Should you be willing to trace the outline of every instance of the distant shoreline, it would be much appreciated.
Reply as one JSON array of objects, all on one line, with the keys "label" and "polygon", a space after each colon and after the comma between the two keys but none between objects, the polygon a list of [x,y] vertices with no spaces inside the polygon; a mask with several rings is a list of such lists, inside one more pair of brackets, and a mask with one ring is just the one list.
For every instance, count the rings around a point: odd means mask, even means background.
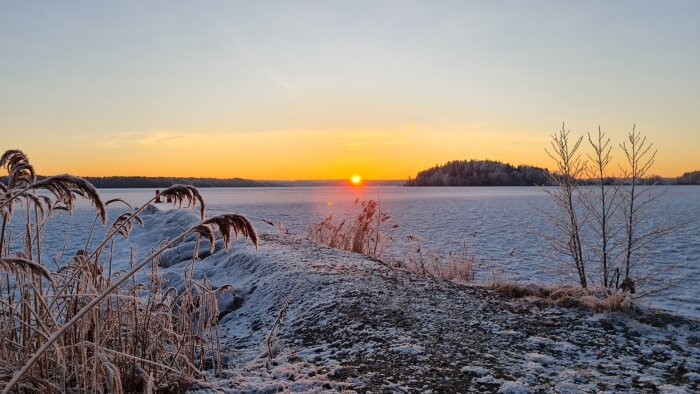
[{"label": "distant shoreline", "polygon": [[[113,189],[136,188],[151,189],[166,188],[176,184],[186,184],[201,188],[248,187],[278,187],[321,186],[347,186],[351,185],[350,181],[342,179],[320,180],[255,180],[240,178],[208,178],[186,177],[155,177],[133,176],[110,176],[106,177],[81,177],[99,189]],[[364,180],[363,184],[369,186],[402,186],[407,180]],[[1,176],[0,182],[7,184],[7,176]],[[44,179],[48,176],[38,176],[37,179]]]},{"label": "distant shoreline", "polygon": [[[352,186],[351,182],[345,179],[315,180],[255,180],[240,178],[207,178],[185,177],[151,177],[129,176],[112,176],[108,177],[82,177],[99,189],[161,189],[169,187],[175,184],[186,184],[201,188],[227,188],[231,187],[246,188],[277,187],[275,188],[297,187]],[[363,180],[363,186],[402,186],[415,188],[434,187],[538,187],[548,185],[426,185],[410,184],[408,180]],[[677,178],[662,178],[660,185],[670,186],[699,185],[690,183],[677,183]],[[7,184],[7,176],[0,176],[0,182]],[[43,179],[48,176],[38,176],[38,179]]]}]

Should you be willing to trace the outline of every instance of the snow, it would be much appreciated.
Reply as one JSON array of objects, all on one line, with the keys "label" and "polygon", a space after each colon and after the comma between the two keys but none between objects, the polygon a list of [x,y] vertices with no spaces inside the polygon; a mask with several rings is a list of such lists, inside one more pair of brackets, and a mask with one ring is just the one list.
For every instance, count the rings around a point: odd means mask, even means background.
[{"label": "snow", "polygon": [[685,378],[689,380],[689,381],[696,382],[696,383],[700,382],[700,373],[692,372],[688,372],[690,373],[685,374]]},{"label": "snow", "polygon": [[506,381],[499,387],[498,393],[505,394],[530,394],[533,392],[527,387],[519,382],[510,381]]},{"label": "snow", "polygon": [[406,354],[415,355],[419,355],[423,353],[424,353],[424,351],[423,347],[418,345],[412,344],[403,344],[401,345],[395,346],[390,349],[393,350],[393,351]]},{"label": "snow", "polygon": [[482,367],[476,366],[477,367],[471,366],[464,366],[466,367],[462,367],[461,372],[466,373],[472,373],[479,376],[483,376],[488,374],[488,370]]}]

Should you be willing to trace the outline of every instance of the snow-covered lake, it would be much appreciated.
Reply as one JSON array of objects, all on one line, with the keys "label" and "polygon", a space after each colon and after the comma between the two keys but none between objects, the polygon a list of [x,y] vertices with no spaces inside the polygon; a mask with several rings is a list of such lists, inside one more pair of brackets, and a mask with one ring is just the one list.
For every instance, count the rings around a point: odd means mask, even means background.
[{"label": "snow-covered lake", "polygon": [[[555,266],[548,244],[537,234],[551,230],[551,226],[538,212],[535,207],[553,209],[549,196],[542,189],[533,187],[424,188],[388,187],[301,187],[279,188],[232,188],[200,189],[208,205],[208,215],[229,212],[239,212],[253,219],[260,232],[272,232],[277,230],[261,221],[282,222],[291,233],[305,237],[311,224],[321,221],[330,214],[340,217],[355,209],[355,199],[379,199],[383,210],[391,215],[393,224],[398,224],[392,253],[399,257],[409,248],[408,235],[421,237],[423,250],[455,248],[464,237],[480,258],[495,261],[510,272],[514,272],[519,280],[538,280],[555,281],[561,278],[553,270]],[[649,259],[657,266],[675,265],[672,275],[682,277],[684,282],[665,295],[652,298],[653,304],[687,315],[700,317],[700,187],[688,186],[670,187],[658,203],[656,219],[660,222],[690,221],[687,225],[665,239],[650,251]],[[142,203],[154,195],[151,189],[106,189],[101,191],[104,200],[119,197],[135,204]],[[82,204],[72,219],[74,223],[74,235],[83,232],[92,222],[86,214],[87,205]]]}]

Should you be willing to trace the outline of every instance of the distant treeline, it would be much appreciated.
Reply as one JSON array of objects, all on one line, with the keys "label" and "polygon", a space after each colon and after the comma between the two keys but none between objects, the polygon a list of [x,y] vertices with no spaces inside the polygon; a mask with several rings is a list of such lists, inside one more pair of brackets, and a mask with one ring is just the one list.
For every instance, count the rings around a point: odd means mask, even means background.
[{"label": "distant treeline", "polygon": [[676,177],[676,182],[677,184],[686,185],[690,184],[693,185],[700,185],[700,171],[695,171],[693,172],[688,172],[677,178]]},{"label": "distant treeline", "polygon": [[[198,187],[254,187],[277,186],[283,186],[282,184],[275,182],[258,181],[239,178],[222,179],[210,178],[161,177],[120,176],[119,176],[111,176],[107,177],[82,177],[98,188],[166,188],[176,184],[186,184]],[[7,184],[7,177],[0,177],[0,182]],[[44,176],[38,176],[39,179],[47,178]]]},{"label": "distant treeline", "polygon": [[[287,180],[265,181],[236,178],[221,179],[215,178],[171,177],[116,176],[111,176],[107,177],[82,177],[98,188],[106,189],[111,188],[143,188],[160,189],[169,187],[175,184],[186,184],[201,188],[216,187],[296,187],[305,186],[346,186],[350,184],[349,180],[303,180],[291,181]],[[405,181],[400,180],[368,180],[363,183],[369,186],[401,186]],[[7,176],[0,176],[0,183],[7,184]],[[38,179],[45,179],[47,176],[38,176]]]},{"label": "distant treeline", "polygon": [[409,178],[405,185],[410,186],[522,186],[545,185],[549,184],[549,170],[533,166],[523,165],[515,166],[497,161],[487,160],[456,160],[419,172],[415,178]]},{"label": "distant treeline", "polygon": [[127,176],[111,176],[109,177],[86,177],[84,178],[98,188],[165,188],[177,184],[185,184],[197,187],[252,187],[275,186],[281,186],[272,182],[258,181],[239,178],[220,179],[216,178],[167,177],[149,177]]},{"label": "distant treeline", "polygon": [[[212,187],[282,187],[305,186],[340,186],[349,184],[349,180],[307,180],[291,181],[285,180],[265,181],[236,178],[223,179],[213,178],[189,178],[167,177],[133,177],[114,176],[110,177],[86,177],[84,178],[98,188],[165,188],[177,184],[186,184],[201,188]],[[365,181],[369,185],[400,185],[404,181],[379,180],[374,181]]]}]

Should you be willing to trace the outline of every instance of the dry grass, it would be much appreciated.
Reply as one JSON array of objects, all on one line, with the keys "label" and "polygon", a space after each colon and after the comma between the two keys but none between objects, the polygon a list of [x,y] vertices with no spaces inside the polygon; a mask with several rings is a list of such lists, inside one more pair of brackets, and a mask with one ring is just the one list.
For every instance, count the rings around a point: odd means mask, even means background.
[{"label": "dry grass", "polygon": [[275,342],[275,330],[278,326],[282,325],[287,314],[289,306],[294,295],[300,284],[297,282],[292,289],[285,302],[281,309],[279,310],[278,315],[271,328],[266,340],[268,355],[268,361],[272,361],[275,355],[273,349]]},{"label": "dry grass", "polygon": [[356,199],[355,204],[361,209],[354,220],[349,223],[345,220],[336,223],[331,215],[321,222],[311,226],[308,236],[310,240],[324,244],[334,248],[350,251],[375,258],[382,258],[389,244],[393,241],[392,231],[399,226],[389,224],[390,216],[381,210],[381,203],[374,200],[367,200],[360,202]]},{"label": "dry grass", "polygon": [[[324,244],[334,248],[355,252],[377,259],[383,259],[388,246],[394,241],[393,232],[399,226],[389,223],[391,215],[382,211],[380,202],[372,200],[356,202],[361,210],[350,224],[345,220],[336,222],[332,215],[321,222],[311,226],[308,236],[310,240]],[[474,282],[483,264],[477,259],[477,255],[470,250],[466,237],[453,243],[451,248],[445,253],[432,249],[424,251],[419,237],[411,235],[407,238],[411,244],[408,251],[402,260],[391,259],[388,263],[391,267],[406,269],[414,273],[450,281],[463,283]]]},{"label": "dry grass", "polygon": [[631,294],[626,292],[618,292],[603,288],[582,288],[578,286],[566,286],[544,285],[529,283],[520,283],[508,280],[491,283],[485,286],[494,290],[498,293],[509,298],[526,298],[554,305],[583,308],[597,313],[602,312],[638,312],[639,305]]},{"label": "dry grass", "polygon": [[[0,241],[0,379],[4,394],[12,389],[23,392],[179,392],[196,380],[204,378],[205,363],[220,369],[217,293],[229,290],[230,285],[215,289],[205,280],[193,280],[197,249],[185,272],[183,289],[167,288],[156,264],[152,264],[146,283],[137,282],[133,275],[155,260],[161,252],[189,237],[205,237],[213,248],[216,235],[220,235],[228,249],[234,236],[242,235],[257,245],[257,236],[250,222],[243,216],[231,214],[204,220],[205,204],[198,191],[191,186],[177,185],[165,190],[160,196],[171,196],[177,204],[200,207],[201,222],[163,245],[143,260],[135,261],[132,249],[131,270],[111,272],[115,235],[127,237],[134,223],[140,223],[139,215],[152,201],[119,216],[96,247],[79,251],[71,260],[54,272],[49,272],[41,258],[45,224],[61,212],[71,211],[77,197],[90,199],[97,210],[96,220],[107,222],[105,206],[95,188],[80,178],[62,175],[38,181],[26,155],[15,150],[6,152],[0,159],[0,165],[8,171],[8,185],[0,185],[0,211],[2,218]],[[14,213],[24,221],[22,234],[10,234],[8,221]]]},{"label": "dry grass", "polygon": [[419,237],[412,235],[407,238],[412,243],[409,251],[403,261],[393,265],[405,268],[412,272],[458,283],[468,283],[477,281],[477,275],[484,265],[471,250],[466,238],[462,238],[460,242],[454,243],[447,253],[442,253],[435,249],[424,250],[422,243]]}]

